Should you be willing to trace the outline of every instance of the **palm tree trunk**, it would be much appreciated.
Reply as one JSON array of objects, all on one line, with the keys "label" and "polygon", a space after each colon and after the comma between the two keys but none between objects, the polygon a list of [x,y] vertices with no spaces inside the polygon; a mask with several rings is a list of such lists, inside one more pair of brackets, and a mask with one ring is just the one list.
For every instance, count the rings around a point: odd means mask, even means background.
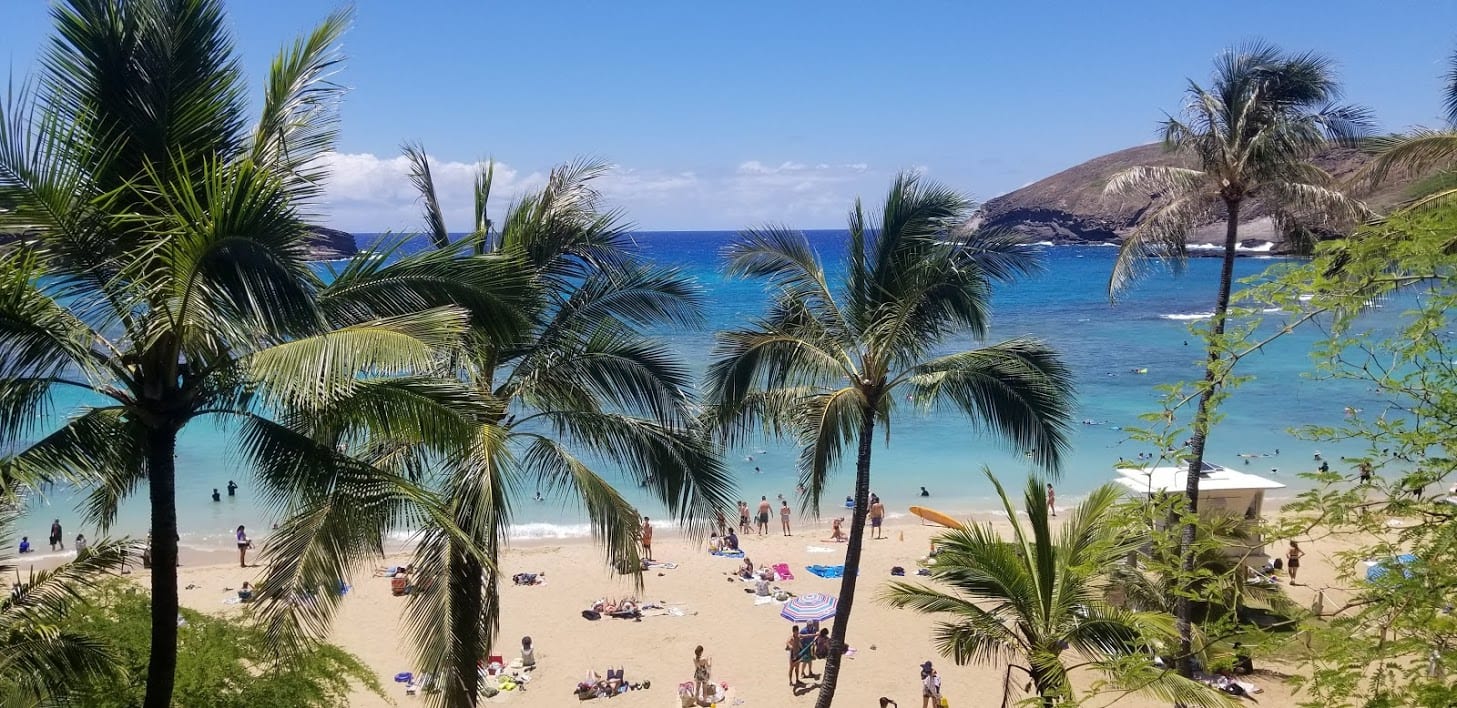
[{"label": "palm tree trunk", "polygon": [[175,500],[175,454],[177,429],[168,422],[148,431],[147,457],[151,512],[152,556],[151,585],[151,641],[144,707],[149,708],[171,708],[177,656],[178,615],[179,597],[177,582],[178,550],[178,527]]},{"label": "palm tree trunk", "polygon": [[844,567],[834,626],[831,632],[829,653],[822,670],[821,687],[815,708],[828,708],[832,705],[843,655],[857,580],[869,502],[870,467],[875,417],[877,401],[867,399],[862,416],[857,462],[853,509]]},{"label": "palm tree trunk", "polygon": [[[1195,545],[1200,477],[1209,429],[1212,401],[1218,388],[1216,378],[1224,346],[1219,340],[1225,330],[1232,285],[1234,264],[1238,239],[1240,200],[1226,200],[1227,218],[1226,234],[1219,288],[1213,313],[1212,331],[1208,346],[1204,390],[1199,397],[1194,418],[1185,493],[1191,520],[1182,526],[1180,540],[1181,566],[1184,578],[1192,577],[1195,568],[1196,552]],[[1176,626],[1180,639],[1180,649],[1177,663],[1180,674],[1187,678],[1193,678],[1192,605],[1190,597],[1181,594],[1176,601],[1175,614]]]},{"label": "palm tree trunk", "polygon": [[452,566],[455,570],[451,589],[450,624],[454,648],[451,654],[453,680],[447,688],[443,703],[449,708],[476,708],[479,694],[479,661],[484,655],[484,649],[481,645],[482,571],[481,564],[464,549],[457,547],[457,541],[451,541],[452,553],[455,557]]}]

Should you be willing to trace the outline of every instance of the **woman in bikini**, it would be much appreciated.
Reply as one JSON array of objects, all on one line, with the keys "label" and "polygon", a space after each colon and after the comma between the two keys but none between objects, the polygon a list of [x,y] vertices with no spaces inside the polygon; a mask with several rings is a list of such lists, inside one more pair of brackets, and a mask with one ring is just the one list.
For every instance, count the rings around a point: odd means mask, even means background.
[{"label": "woman in bikini", "polygon": [[1299,547],[1298,542],[1292,540],[1289,544],[1289,549],[1287,553],[1287,566],[1291,583],[1294,584],[1300,564],[1300,559],[1305,554]]}]

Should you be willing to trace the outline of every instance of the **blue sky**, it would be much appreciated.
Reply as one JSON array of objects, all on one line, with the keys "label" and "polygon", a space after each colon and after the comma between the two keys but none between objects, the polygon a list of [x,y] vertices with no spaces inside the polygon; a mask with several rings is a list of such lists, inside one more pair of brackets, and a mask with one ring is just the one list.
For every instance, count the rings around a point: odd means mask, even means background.
[{"label": "blue sky", "polygon": [[[603,190],[643,228],[736,228],[772,220],[806,228],[840,226],[853,196],[877,197],[897,169],[916,168],[984,200],[1102,153],[1151,140],[1164,111],[1177,110],[1186,78],[1206,78],[1213,55],[1241,40],[1259,36],[1289,49],[1320,51],[1337,60],[1349,100],[1372,107],[1387,130],[1437,122],[1444,59],[1457,45],[1457,3],[1263,2],[1227,5],[1132,2],[1091,3],[855,2],[504,2],[472,0],[360,0],[345,47],[350,60],[341,80],[351,87],[327,210],[329,224],[356,231],[414,228],[419,219],[397,156],[401,140],[420,139],[438,161],[443,200],[456,230],[467,229],[469,164],[490,154],[500,162],[502,191],[508,194],[536,185],[550,165],[581,155],[601,156],[618,166]],[[339,3],[323,0],[235,0],[228,4],[243,59],[256,85],[279,44],[317,22]],[[46,0],[5,0],[0,5],[0,55],[18,76],[30,71],[49,26]]]}]

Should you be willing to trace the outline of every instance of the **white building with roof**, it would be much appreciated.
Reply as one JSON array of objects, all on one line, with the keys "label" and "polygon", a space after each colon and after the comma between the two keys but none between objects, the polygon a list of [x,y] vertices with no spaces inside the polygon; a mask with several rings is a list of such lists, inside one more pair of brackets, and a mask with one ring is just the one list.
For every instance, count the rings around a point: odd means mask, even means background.
[{"label": "white building with roof", "polygon": [[[1231,555],[1242,556],[1250,563],[1262,564],[1266,559],[1263,540],[1258,533],[1257,527],[1263,516],[1263,503],[1268,490],[1283,489],[1286,485],[1261,476],[1238,471],[1205,461],[1201,470],[1198,508],[1200,516],[1225,515],[1243,519],[1242,526],[1250,542],[1248,546],[1229,549]],[[1117,482],[1134,494],[1152,497],[1157,494],[1183,494],[1186,488],[1188,465],[1147,468],[1117,468]]]}]

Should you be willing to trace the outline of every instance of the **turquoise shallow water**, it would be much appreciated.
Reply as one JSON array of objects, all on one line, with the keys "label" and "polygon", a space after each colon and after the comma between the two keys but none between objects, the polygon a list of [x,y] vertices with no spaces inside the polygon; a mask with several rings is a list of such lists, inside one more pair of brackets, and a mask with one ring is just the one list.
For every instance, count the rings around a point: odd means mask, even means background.
[{"label": "turquoise shallow water", "polygon": [[[1207,311],[1215,293],[1218,259],[1194,258],[1182,277],[1156,269],[1115,304],[1108,303],[1105,288],[1115,249],[1103,247],[1044,248],[1045,273],[996,290],[991,340],[1029,334],[1043,337],[1061,351],[1076,373],[1079,391],[1075,420],[1101,423],[1073,425],[1070,453],[1057,484],[1059,505],[1074,503],[1078,495],[1112,478],[1112,464],[1120,457],[1133,458],[1141,449],[1119,427],[1139,424],[1137,415],[1158,410],[1157,386],[1199,376],[1199,343],[1188,334],[1188,323]],[[1379,410],[1379,402],[1357,383],[1311,380],[1309,350],[1318,333],[1313,328],[1284,338],[1242,364],[1242,371],[1256,377],[1235,394],[1210,442],[1209,459],[1297,485],[1296,473],[1313,469],[1313,445],[1293,439],[1287,432],[1292,425],[1338,423],[1346,406]],[[1025,457],[994,443],[963,418],[947,414],[919,414],[903,406],[888,439],[879,438],[873,457],[873,487],[896,512],[915,502],[920,485],[934,494],[927,504],[950,510],[993,508],[992,490],[978,470],[987,464],[1014,490],[1030,470]],[[178,450],[178,500],[184,548],[213,550],[231,548],[233,529],[240,523],[261,533],[274,519],[254,501],[252,480],[231,445],[232,430],[202,420],[183,431]],[[729,232],[646,232],[635,235],[640,248],[655,261],[681,269],[699,282],[708,294],[707,326],[703,331],[670,333],[671,344],[700,372],[713,345],[713,331],[758,314],[765,295],[759,283],[725,280],[719,271],[721,249],[734,235]],[[729,453],[744,498],[787,496],[795,490],[794,449],[769,440]],[[517,536],[539,538],[586,536],[588,531],[579,508],[562,499],[518,504]],[[43,542],[51,518],[61,518],[70,539],[78,532],[95,533],[75,512],[75,494],[58,488],[34,503],[20,530]],[[146,490],[141,488],[122,509],[115,532],[137,535],[146,533]],[[820,255],[833,264],[843,251],[843,231],[809,232]],[[56,423],[86,404],[85,398],[66,392],[55,399]],[[1237,263],[1239,277],[1256,274],[1283,259],[1246,257]],[[1392,301],[1367,317],[1368,327],[1388,328],[1401,303]],[[624,491],[654,517],[665,516],[630,483]],[[849,492],[851,467],[846,465],[831,492],[842,495]],[[1361,451],[1328,445],[1321,452],[1332,461]],[[229,499],[224,488],[230,478],[240,483],[239,496]],[[209,500],[214,486],[224,491],[221,504]],[[1282,315],[1271,313],[1266,328],[1273,328]],[[1239,453],[1264,453],[1269,457],[1239,458]]]}]

